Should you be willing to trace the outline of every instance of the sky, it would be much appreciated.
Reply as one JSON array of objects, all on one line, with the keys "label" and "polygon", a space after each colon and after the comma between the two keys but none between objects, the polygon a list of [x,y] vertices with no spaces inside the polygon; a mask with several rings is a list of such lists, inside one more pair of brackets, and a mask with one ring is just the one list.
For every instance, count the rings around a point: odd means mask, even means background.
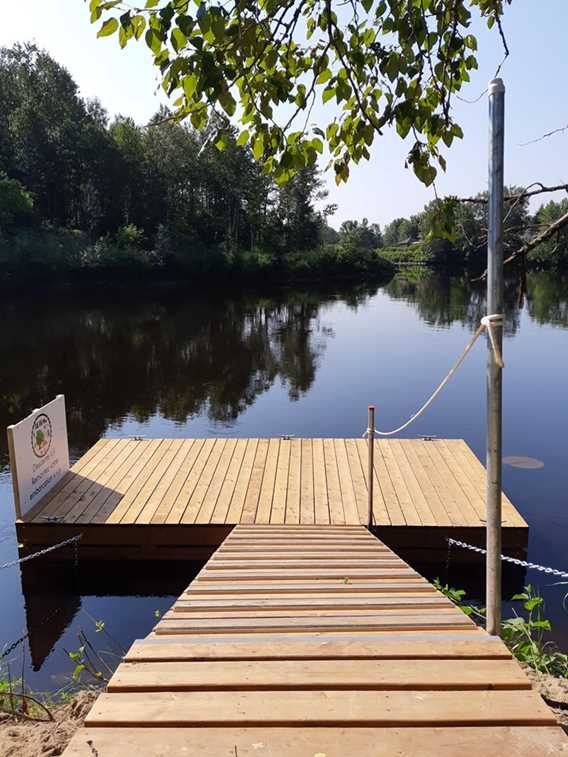
[{"label": "sky", "polygon": [[[536,180],[552,185],[568,182],[568,131],[527,146],[521,144],[568,124],[568,57],[566,43],[568,24],[568,0],[513,0],[513,5],[506,10],[504,28],[511,53],[501,72],[506,88],[505,182],[525,187]],[[130,44],[121,51],[116,38],[96,39],[96,27],[90,25],[87,0],[27,0],[21,5],[5,0],[0,0],[0,46],[26,41],[34,41],[68,69],[79,86],[82,96],[99,99],[111,115],[119,113],[132,117],[139,123],[147,122],[165,96],[160,94],[149,51],[144,42]],[[349,182],[336,188],[332,173],[323,174],[330,193],[326,202],[338,204],[338,209],[331,222],[334,227],[349,218],[367,218],[384,226],[394,218],[417,212],[434,197],[433,188],[424,188],[403,164],[410,145],[391,132],[375,140],[370,160],[352,168]],[[478,102],[470,104],[454,100],[456,116],[464,131],[465,139],[455,141],[447,156],[448,170],[437,178],[438,195],[469,196],[485,189],[487,184],[487,99],[485,95]],[[479,66],[463,95],[472,100],[482,93],[504,55],[498,35],[477,24],[473,30],[479,41]],[[318,122],[318,112],[315,108],[311,120]]]}]

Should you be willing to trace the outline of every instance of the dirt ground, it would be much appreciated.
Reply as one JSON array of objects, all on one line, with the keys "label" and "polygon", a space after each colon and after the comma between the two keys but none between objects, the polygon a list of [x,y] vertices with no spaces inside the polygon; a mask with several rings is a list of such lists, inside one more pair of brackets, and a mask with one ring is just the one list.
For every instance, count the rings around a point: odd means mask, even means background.
[{"label": "dirt ground", "polygon": [[0,757],[54,757],[61,755],[74,733],[80,726],[98,695],[98,692],[88,691],[82,691],[72,701],[54,709],[52,713],[55,719],[53,722],[42,722],[16,721],[0,713]]},{"label": "dirt ground", "polygon": [[[42,723],[30,722],[17,722],[6,717],[4,721],[0,712],[0,757],[56,757],[62,753],[75,732],[79,728],[97,696],[97,692],[85,691],[78,694],[74,700],[53,710],[55,721]],[[559,679],[526,669],[528,675],[556,716],[560,724],[568,734],[568,679]]]},{"label": "dirt ground", "polygon": [[541,694],[545,701],[554,712],[559,723],[568,734],[568,678],[561,679],[525,668],[526,673]]}]

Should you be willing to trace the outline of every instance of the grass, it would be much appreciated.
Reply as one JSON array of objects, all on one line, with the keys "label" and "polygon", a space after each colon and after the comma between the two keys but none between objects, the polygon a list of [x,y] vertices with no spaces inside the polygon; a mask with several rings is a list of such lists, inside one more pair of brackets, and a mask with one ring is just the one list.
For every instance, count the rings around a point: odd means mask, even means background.
[{"label": "grass", "polygon": [[[546,636],[552,629],[550,621],[544,617],[545,604],[543,597],[528,583],[522,592],[513,596],[511,600],[521,603],[521,610],[513,609],[513,617],[503,620],[501,626],[501,638],[517,660],[538,672],[561,678],[568,678],[568,655],[560,651],[552,641],[547,640]],[[486,610],[464,601],[466,594],[464,590],[454,588],[435,579],[433,586],[448,598],[467,615],[483,626],[486,618]]]}]

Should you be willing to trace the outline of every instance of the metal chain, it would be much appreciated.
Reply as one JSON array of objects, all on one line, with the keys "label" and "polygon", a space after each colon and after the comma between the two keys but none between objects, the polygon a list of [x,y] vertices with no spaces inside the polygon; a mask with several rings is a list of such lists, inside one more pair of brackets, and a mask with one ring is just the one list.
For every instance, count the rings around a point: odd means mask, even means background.
[{"label": "metal chain", "polygon": [[82,533],[81,533],[63,541],[27,556],[11,561],[0,566],[0,569],[8,568],[28,561],[46,554],[70,544],[77,542],[82,538]]},{"label": "metal chain", "polygon": [[53,611],[49,612],[40,623],[32,627],[25,633],[15,641],[0,654],[0,661],[6,657],[15,649],[28,638],[31,632],[43,626],[54,618],[58,614],[62,611],[62,607],[56,607]]},{"label": "metal chain", "polygon": [[[534,569],[542,572],[564,578],[568,578],[568,572],[562,571],[530,562],[521,560],[504,555],[500,555],[501,560],[507,562],[523,567]],[[477,552],[481,554],[487,554],[485,549],[451,538],[447,539],[449,546],[454,545]]]}]

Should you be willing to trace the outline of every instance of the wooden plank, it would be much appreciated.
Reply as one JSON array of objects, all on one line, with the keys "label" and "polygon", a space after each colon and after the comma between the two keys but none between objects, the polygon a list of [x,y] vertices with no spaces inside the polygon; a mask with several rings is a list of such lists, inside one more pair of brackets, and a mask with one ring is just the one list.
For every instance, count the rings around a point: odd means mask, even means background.
[{"label": "wooden plank", "polygon": [[396,567],[382,566],[378,568],[358,568],[354,567],[328,568],[305,568],[295,569],[291,568],[269,569],[254,566],[250,569],[223,571],[202,571],[195,581],[228,581],[261,580],[289,581],[320,580],[329,581],[335,579],[347,582],[351,580],[365,580],[401,578],[413,577],[415,573],[412,569],[404,567]]},{"label": "wooden plank", "polygon": [[237,483],[247,448],[247,439],[237,439],[235,442],[235,447],[232,458],[220,491],[211,520],[212,523],[225,523],[229,513],[229,509],[236,490]]},{"label": "wooden plank", "polygon": [[135,642],[124,657],[128,661],[161,661],[259,659],[273,660],[280,659],[380,659],[417,660],[421,659],[450,660],[487,659],[492,660],[511,659],[511,654],[500,639],[480,633],[424,631],[402,635],[396,631],[390,633],[384,631],[335,634],[307,633],[285,636],[274,634],[264,634],[260,645],[258,635],[193,635],[189,637],[159,637]]},{"label": "wooden plank", "polygon": [[[277,467],[270,521],[271,524],[284,524],[285,520],[287,493],[287,489],[290,455],[290,439],[282,439],[280,442]],[[252,529],[245,529],[244,533],[253,531],[257,528],[256,526]],[[268,527],[260,526],[258,528],[265,528],[268,532]]]},{"label": "wooden plank", "polygon": [[300,494],[300,524],[315,524],[315,505],[314,482],[314,471],[312,439],[301,439],[301,471]]},{"label": "wooden plank", "polygon": [[228,439],[224,447],[214,474],[194,522],[202,524],[212,522],[212,518],[217,502],[219,496],[228,472],[236,446],[236,439]]},{"label": "wooden plank", "polygon": [[[376,467],[374,468],[373,483],[373,523],[376,525],[391,525],[391,520],[378,479]],[[355,445],[359,458],[366,486],[368,487],[368,455],[367,442],[361,439],[355,440]]]},{"label": "wooden plank", "polygon": [[173,440],[164,440],[151,460],[152,464],[147,466],[135,481],[108,520],[108,522],[119,522],[114,520],[119,512],[123,512],[120,523],[135,523],[143,508],[165,473],[168,467],[178,450],[178,445],[173,445]]},{"label": "wooden plank", "polygon": [[370,609],[425,608],[452,607],[444,597],[438,596],[379,595],[367,594],[347,597],[334,595],[319,595],[307,598],[300,595],[291,598],[287,595],[273,597],[266,595],[259,599],[256,595],[242,598],[226,599],[208,599],[204,600],[194,599],[179,599],[171,609],[175,612],[185,612],[189,613],[203,611],[213,612],[234,609],[243,611],[269,609],[303,610],[308,609],[346,609],[355,608]]},{"label": "wooden plank", "polygon": [[22,519],[23,522],[31,522],[35,520],[42,522],[48,513],[47,506],[62,489],[66,487],[72,482],[77,480],[77,476],[85,467],[90,462],[96,457],[103,454],[105,446],[109,443],[110,439],[104,438],[99,440],[82,455],[70,468],[63,478],[45,495],[34,506]]},{"label": "wooden plank", "polygon": [[248,561],[239,562],[231,561],[225,562],[219,559],[208,562],[207,571],[221,571],[225,572],[233,570],[248,570],[255,571],[259,569],[276,569],[280,568],[301,570],[305,568],[312,569],[316,568],[320,569],[325,568],[347,569],[352,568],[354,564],[359,568],[379,568],[388,567],[396,568],[400,567],[400,561],[393,557],[376,557],[372,559],[366,559],[357,558],[355,563],[353,558],[345,559],[330,557],[320,561],[308,561],[279,557],[263,560],[255,560],[253,565]]},{"label": "wooden plank", "polygon": [[[458,460],[461,468],[470,479],[479,495],[483,499],[485,495],[486,472],[484,467],[470,448],[463,440],[444,440],[445,445],[450,449],[452,453]],[[510,526],[527,527],[526,522],[518,512],[504,492],[502,492],[503,522]]]},{"label": "wooden plank", "polygon": [[345,446],[357,508],[358,518],[358,522],[367,524],[368,520],[368,511],[369,507],[368,498],[368,490],[364,473],[361,466],[361,461],[359,456],[355,439],[345,439]]},{"label": "wooden plank", "polygon": [[458,630],[462,628],[468,630],[473,622],[459,611],[450,617],[438,612],[394,615],[388,615],[379,613],[375,616],[367,616],[354,613],[351,617],[338,616],[310,617],[306,616],[288,617],[220,618],[206,619],[190,618],[162,619],[155,629],[156,634],[229,633],[261,633],[283,631],[294,633],[305,631],[328,631],[387,630],[392,631],[395,627],[398,631],[430,629],[438,630],[447,629]]},{"label": "wooden plank", "polygon": [[381,440],[376,440],[374,450],[374,467],[379,485],[388,514],[391,525],[406,525],[406,519],[390,476],[389,471],[384,458]]},{"label": "wooden plank", "polygon": [[258,439],[249,439],[238,476],[226,519],[226,524],[235,524],[240,522],[253,469],[258,443]]},{"label": "wooden plank", "polygon": [[418,515],[419,520],[421,525],[430,526],[438,525],[436,519],[430,507],[428,500],[419,483],[412,466],[410,465],[407,457],[399,440],[393,439],[391,440],[385,440],[385,446],[391,451],[393,459],[396,463]]},{"label": "wooden plank", "polygon": [[379,440],[378,445],[381,451],[384,465],[387,471],[401,511],[407,526],[422,526],[422,520],[416,507],[408,487],[406,479],[400,468],[389,439]]},{"label": "wooden plank", "polygon": [[276,438],[271,438],[268,443],[268,448],[258,503],[255,522],[268,524],[271,520],[271,513],[276,480],[279,452],[280,440]]},{"label": "wooden plank", "polygon": [[188,596],[206,594],[238,594],[265,593],[268,589],[275,594],[288,593],[298,593],[331,592],[354,593],[374,591],[382,592],[405,591],[422,591],[434,593],[433,587],[423,578],[411,576],[402,580],[396,580],[386,579],[360,582],[352,580],[346,583],[343,579],[334,582],[324,581],[308,581],[287,583],[270,581],[232,581],[227,583],[217,582],[193,582],[184,593]]},{"label": "wooden plank", "polygon": [[181,487],[173,499],[170,509],[166,517],[165,524],[179,524],[188,506],[194,492],[201,478],[202,473],[206,466],[215,444],[215,439],[206,439],[201,446],[193,446],[194,453],[197,453],[194,459],[192,454],[191,467]]},{"label": "wooden plank", "polygon": [[444,440],[441,439],[436,441],[436,448],[438,453],[442,458],[463,492],[469,501],[474,512],[478,523],[482,525],[485,523],[485,501],[483,496],[476,490],[471,481],[448,447],[446,445]]},{"label": "wooden plank", "polygon": [[91,522],[103,502],[112,495],[114,487],[124,474],[125,470],[135,462],[136,454],[140,450],[141,442],[124,439],[125,443],[118,446],[117,453],[97,478],[97,481],[92,484],[87,491],[83,493],[66,515],[65,521],[69,523],[78,521]]},{"label": "wooden plank", "polygon": [[316,524],[330,524],[330,515],[325,468],[325,461],[323,443],[323,439],[312,439],[312,446],[313,471],[314,479],[314,507]]},{"label": "wooden plank", "polygon": [[285,523],[298,524],[300,521],[301,473],[301,439],[290,439],[290,450],[286,506],[285,519]]},{"label": "wooden plank", "polygon": [[88,726],[118,726],[145,725],[149,722],[178,727],[202,725],[285,725],[289,724],[326,726],[338,725],[413,726],[422,725],[443,726],[450,725],[469,726],[504,725],[555,725],[555,718],[538,695],[530,691],[471,691],[465,699],[446,691],[426,692],[299,691],[219,692],[213,698],[206,692],[157,692],[135,696],[120,693],[102,694],[94,704],[85,721]]},{"label": "wooden plank", "polygon": [[427,471],[423,466],[421,458],[417,453],[416,445],[414,440],[398,440],[398,445],[406,457],[416,480],[434,518],[434,525],[439,526],[450,526],[452,522],[436,489],[431,481]]},{"label": "wooden plank", "polygon": [[179,523],[186,524],[190,524],[194,523],[207,494],[209,488],[212,482],[228,440],[226,439],[216,439],[210,453],[206,463],[201,472],[201,473],[181,518]]},{"label": "wooden plank", "polygon": [[135,441],[136,448],[116,472],[103,489],[94,499],[90,509],[82,515],[81,519],[90,524],[104,523],[108,517],[113,511],[122,498],[140,466],[140,461],[147,458],[149,451],[149,445],[144,441]]},{"label": "wooden plank", "polygon": [[149,524],[158,510],[170,486],[173,482],[189,451],[192,445],[192,440],[177,439],[172,442],[172,447],[167,456],[164,457],[160,464],[162,471],[162,475],[155,488],[147,500],[136,520],[137,523],[144,524]]},{"label": "wooden plank", "polygon": [[84,495],[115,457],[119,447],[120,439],[109,439],[104,448],[85,465],[79,474],[73,473],[71,480],[60,489],[42,511],[41,518],[54,517],[64,519],[66,515],[74,506],[80,497]]},{"label": "wooden plank", "polygon": [[344,439],[336,439],[333,441],[337,463],[340,487],[344,510],[345,520],[346,524],[359,524],[360,522],[355,492]]},{"label": "wooden plank", "polygon": [[443,480],[447,489],[448,494],[452,499],[456,506],[460,511],[463,524],[472,526],[479,525],[479,517],[464,491],[452,473],[444,458],[440,453],[438,442],[434,441],[427,445],[427,449]]},{"label": "wooden plank", "polygon": [[325,467],[330,516],[330,522],[334,524],[346,524],[346,519],[342,499],[334,444],[332,439],[324,439],[323,443]]},{"label": "wooden plank", "polygon": [[247,523],[255,523],[257,508],[261,489],[269,443],[267,439],[259,439],[257,447],[253,466],[240,520],[240,522]]},{"label": "wooden plank", "polygon": [[[300,622],[307,618],[349,618],[355,623],[358,618],[385,617],[396,615],[401,617],[410,615],[414,618],[425,609],[421,606],[398,607],[394,608],[382,607],[375,608],[362,605],[353,607],[343,607],[339,605],[333,608],[311,607],[307,606],[293,609],[286,608],[280,609],[270,607],[266,608],[233,609],[199,610],[193,609],[189,611],[177,604],[161,617],[165,625],[172,620],[178,621],[183,620],[191,624],[194,620],[207,620],[211,623],[215,623],[219,619],[240,619],[247,622],[251,619],[267,618],[271,619],[280,618],[287,618]],[[449,606],[438,605],[427,609],[437,613],[444,619],[461,617],[458,610]]]},{"label": "wooden plank", "polygon": [[119,481],[112,492],[106,499],[95,515],[91,516],[90,525],[108,523],[110,517],[119,505],[133,483],[150,462],[162,443],[161,439],[139,441],[141,453],[136,459]]},{"label": "wooden plank", "polygon": [[385,550],[367,550],[362,554],[356,550],[335,552],[329,547],[326,551],[312,552],[303,550],[297,551],[281,551],[277,552],[265,551],[248,553],[244,551],[217,551],[209,563],[209,568],[218,561],[232,562],[237,563],[245,559],[248,563],[276,559],[288,560],[293,559],[304,562],[328,560],[332,560],[345,562],[350,561],[372,560],[376,561],[389,560],[393,558],[393,553]]},{"label": "wooden plank", "polygon": [[151,524],[165,524],[177,501],[184,485],[197,460],[205,440],[197,439],[186,440],[188,444],[185,448],[186,452],[185,456],[181,462],[158,507],[152,515],[151,520]]},{"label": "wooden plank", "polygon": [[372,755],[376,757],[410,756],[431,757],[455,757],[460,754],[470,757],[486,757],[490,754],[523,757],[568,754],[566,737],[560,728],[549,726],[528,727],[520,726],[457,727],[355,728],[270,728],[266,727],[246,728],[218,728],[180,729],[149,727],[106,728],[102,727],[83,728],[76,733],[65,753],[65,757],[93,757],[94,750],[102,757],[119,757],[131,753],[141,757],[168,757],[182,754],[186,757],[256,757],[265,755],[272,757],[314,757],[319,754],[328,757],[344,757],[348,755]]},{"label": "wooden plank", "polygon": [[159,663],[127,663],[120,665],[108,684],[108,692],[125,692],[223,690],[304,690],[317,689],[338,690],[342,689],[435,691],[444,690],[526,690],[532,688],[529,680],[515,660],[466,660],[457,665],[441,666],[439,660],[415,660],[412,665],[400,660],[314,660],[308,661],[282,660],[277,662],[271,661],[237,661],[218,663],[203,662]]},{"label": "wooden plank", "polygon": [[421,441],[417,440],[413,449],[438,496],[441,501],[446,512],[451,525],[464,525],[463,521],[463,517],[453,498],[448,492],[444,479],[440,474],[437,467],[428,452],[428,445],[434,443],[429,441]]}]

